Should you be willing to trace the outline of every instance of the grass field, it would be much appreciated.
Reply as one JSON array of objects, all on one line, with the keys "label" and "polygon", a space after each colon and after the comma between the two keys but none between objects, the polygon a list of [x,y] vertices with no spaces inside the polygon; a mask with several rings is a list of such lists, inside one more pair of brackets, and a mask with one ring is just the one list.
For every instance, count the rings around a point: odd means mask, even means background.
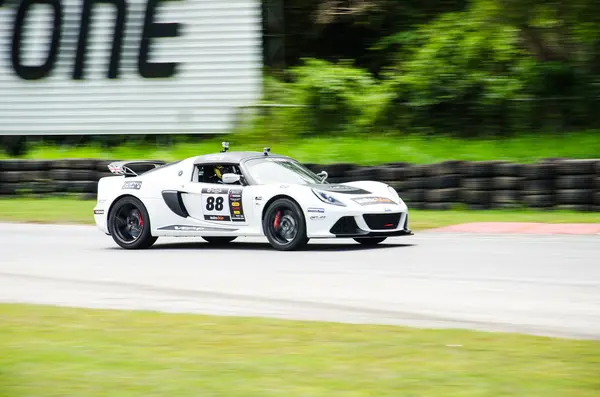
[{"label": "grass field", "polygon": [[118,159],[159,159],[167,161],[180,159],[200,154],[220,151],[222,140],[230,140],[232,150],[262,150],[264,146],[270,146],[273,152],[292,156],[302,162],[319,163],[348,162],[360,164],[378,164],[390,162],[432,163],[447,160],[504,160],[525,163],[539,159],[555,157],[574,158],[597,158],[600,154],[600,134],[597,130],[560,135],[521,135],[517,137],[498,139],[461,139],[438,136],[429,138],[420,136],[376,136],[287,139],[270,140],[240,135],[221,136],[209,138],[203,137],[201,141],[193,142],[176,142],[168,146],[147,145],[134,142],[109,149],[98,146],[66,147],[48,146],[32,146],[24,157],[34,159],[84,158]]},{"label": "grass field", "polygon": [[[494,210],[478,211],[460,210],[442,211],[410,210],[410,226],[412,230],[421,230],[469,222],[532,222],[557,223],[600,223],[600,212],[590,213],[555,211],[516,210]],[[93,224],[93,209],[95,205],[95,200],[81,200],[70,198],[7,198],[0,200],[0,221],[30,222],[39,223],[74,223]]]},{"label": "grass field", "polygon": [[4,304],[0,309],[0,397],[45,396],[119,396],[128,397],[173,396],[282,397],[439,396],[468,397],[482,396],[597,397],[600,390],[600,342],[572,340],[456,330],[424,330],[387,326],[353,325],[138,312],[92,310]]}]

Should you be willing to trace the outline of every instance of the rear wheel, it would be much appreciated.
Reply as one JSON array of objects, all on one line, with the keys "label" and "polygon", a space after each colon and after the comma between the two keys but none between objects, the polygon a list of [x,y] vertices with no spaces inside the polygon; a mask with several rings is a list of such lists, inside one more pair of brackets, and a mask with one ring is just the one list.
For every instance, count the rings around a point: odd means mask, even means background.
[{"label": "rear wheel", "polygon": [[388,238],[386,237],[376,237],[378,238],[372,237],[374,238],[354,238],[355,241],[363,245],[372,246],[376,245],[386,240]]},{"label": "rear wheel", "polygon": [[134,197],[124,197],[117,202],[112,209],[108,220],[111,233],[114,241],[121,247],[127,249],[144,249],[152,246],[158,238],[151,235],[151,231],[149,215],[145,207],[141,201]]},{"label": "rear wheel", "polygon": [[238,237],[236,236],[215,236],[211,237],[202,237],[204,240],[211,244],[215,245],[219,245],[226,244],[233,241]]},{"label": "rear wheel", "polygon": [[306,224],[304,216],[300,207],[293,201],[289,199],[282,198],[277,200],[270,205],[266,211],[263,221],[263,229],[268,240],[275,249],[283,251],[289,251],[301,249],[308,243],[308,239],[306,235]]}]

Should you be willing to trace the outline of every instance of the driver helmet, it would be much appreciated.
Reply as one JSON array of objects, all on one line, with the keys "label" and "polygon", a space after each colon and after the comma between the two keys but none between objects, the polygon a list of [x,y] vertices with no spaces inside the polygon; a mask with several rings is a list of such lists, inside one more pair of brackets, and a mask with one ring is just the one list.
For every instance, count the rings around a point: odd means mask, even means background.
[{"label": "driver helmet", "polygon": [[222,175],[228,173],[233,173],[233,171],[232,167],[228,166],[225,166],[219,165],[213,168],[216,177],[220,180],[222,180]]}]

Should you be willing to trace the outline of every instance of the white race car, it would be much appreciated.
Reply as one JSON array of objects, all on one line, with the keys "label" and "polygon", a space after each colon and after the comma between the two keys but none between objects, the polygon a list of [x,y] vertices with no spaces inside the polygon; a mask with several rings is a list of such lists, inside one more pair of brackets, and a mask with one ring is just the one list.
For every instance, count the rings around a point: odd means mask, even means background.
[{"label": "white race car", "polygon": [[210,243],[226,244],[241,236],[265,236],[274,248],[280,250],[297,250],[306,245],[309,239],[328,238],[352,238],[361,244],[370,245],[377,244],[392,236],[404,236],[413,234],[408,227],[408,209],[395,190],[383,182],[367,181],[333,184],[327,182],[327,172],[315,174],[297,161],[285,156],[271,154],[268,147],[262,152],[228,152],[228,144],[224,143],[221,153],[202,155],[167,164],[153,161],[112,162],[108,167],[116,175],[102,178],[98,182],[97,204],[94,210],[95,223],[104,233],[111,236],[118,245],[127,249],[150,248],[159,237],[200,237]]}]

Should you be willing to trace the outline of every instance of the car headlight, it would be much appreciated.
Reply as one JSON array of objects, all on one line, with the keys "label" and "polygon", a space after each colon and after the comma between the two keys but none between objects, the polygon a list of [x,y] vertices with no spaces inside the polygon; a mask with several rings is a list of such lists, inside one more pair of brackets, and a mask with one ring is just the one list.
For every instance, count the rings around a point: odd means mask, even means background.
[{"label": "car headlight", "polygon": [[388,190],[389,190],[391,195],[392,195],[393,200],[397,202],[399,204],[403,204],[403,202],[401,198],[399,196],[396,190],[390,186],[388,186]]},{"label": "car headlight", "polygon": [[322,201],[329,204],[340,206],[346,206],[345,204],[338,200],[334,197],[326,192],[321,191],[312,189],[313,193]]}]

